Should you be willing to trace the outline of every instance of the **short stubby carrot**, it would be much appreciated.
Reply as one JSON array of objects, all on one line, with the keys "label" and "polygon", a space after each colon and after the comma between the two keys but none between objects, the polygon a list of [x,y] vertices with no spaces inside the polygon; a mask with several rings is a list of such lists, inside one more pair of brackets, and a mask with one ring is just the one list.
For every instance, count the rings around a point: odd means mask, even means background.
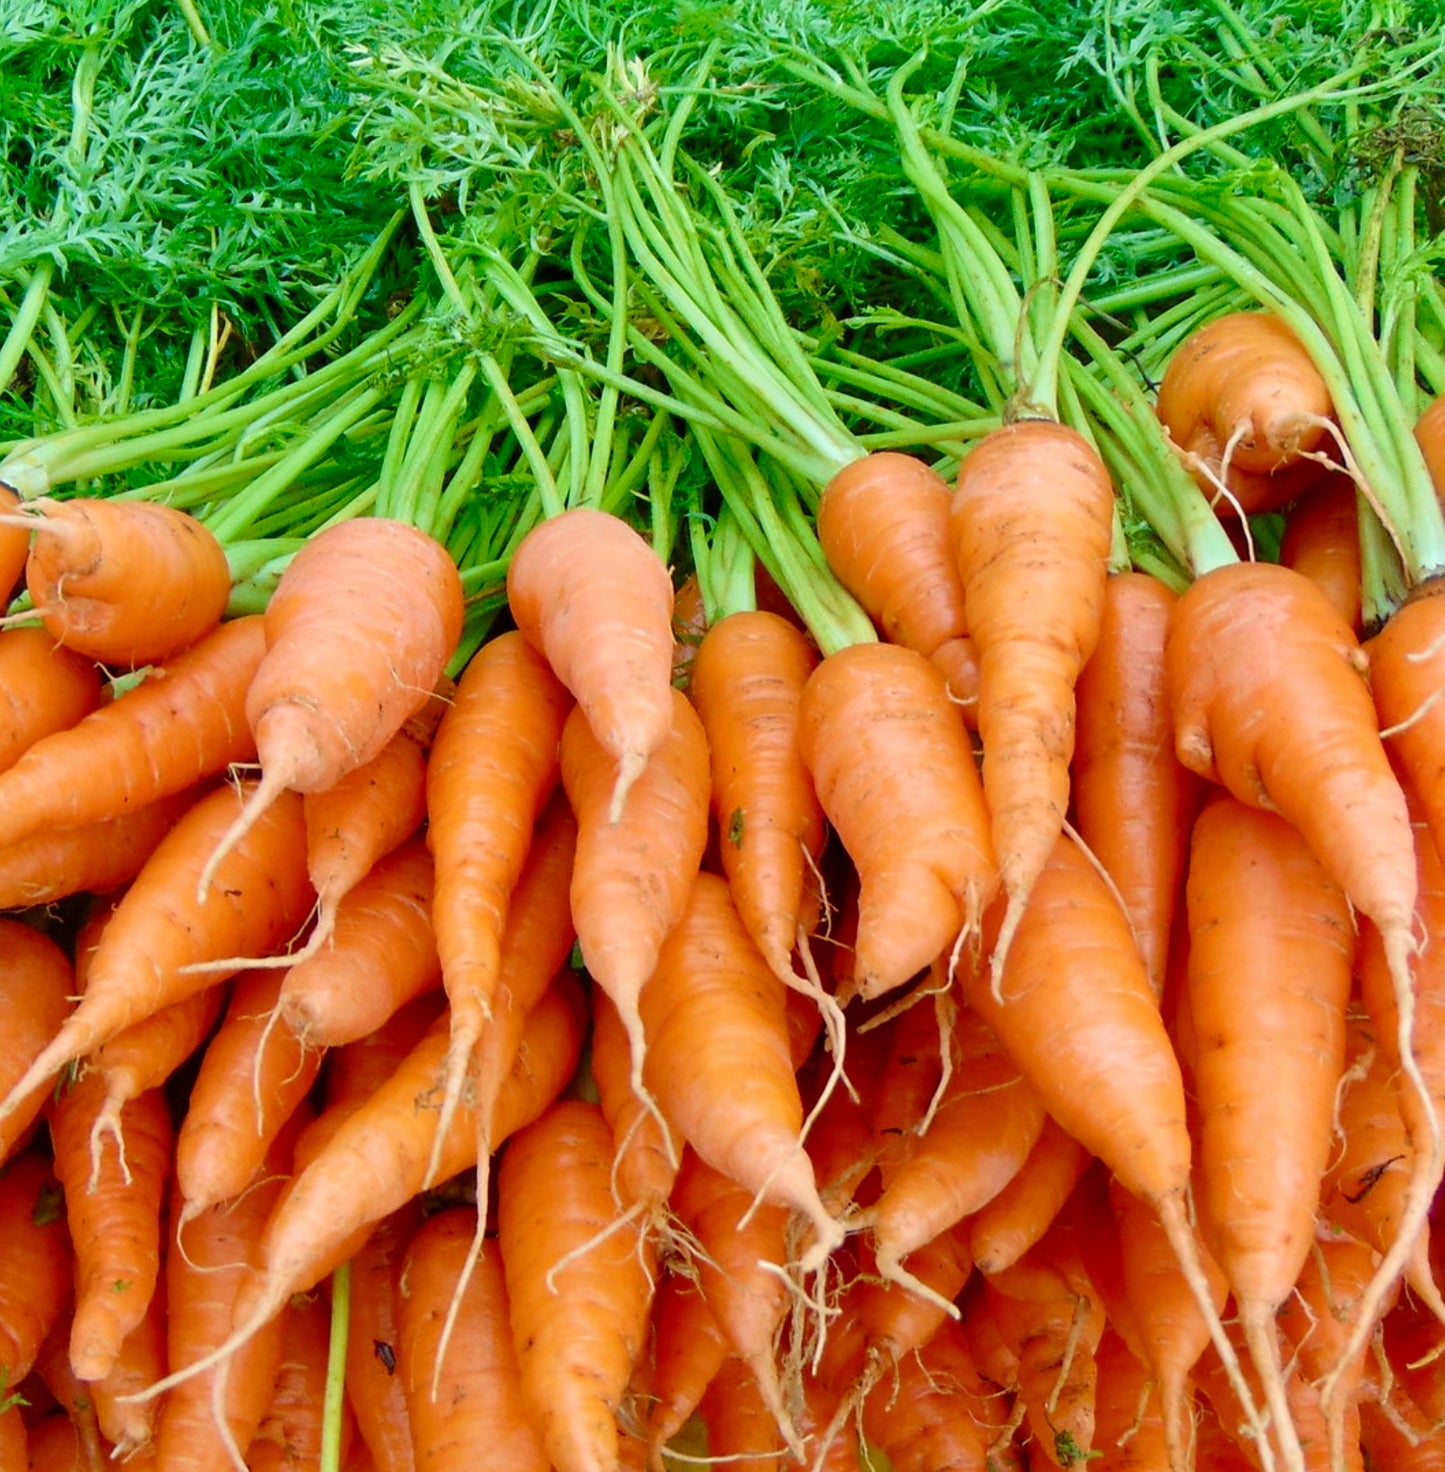
[{"label": "short stubby carrot", "polygon": [[575,507],[540,523],[519,543],[506,572],[508,604],[517,625],[579,702],[598,740],[616,763],[614,785],[608,807],[610,820],[616,822],[627,792],[672,727],[673,587],[667,568],[648,543],[621,518],[589,507]]},{"label": "short stubby carrot", "polygon": [[258,614],[225,623],[190,648],[156,669],[118,698],[101,706],[73,725],[38,741],[0,776],[0,849],[52,827],[72,828],[102,821],[187,789],[235,764],[251,761],[256,751],[244,718],[245,694],[265,652],[264,624]]},{"label": "short stubby carrot", "polygon": [[101,704],[103,686],[98,666],[90,658],[58,644],[48,631],[31,627],[0,629],[0,773],[7,769],[39,739],[70,728]]},{"label": "short stubby carrot", "polygon": [[984,794],[966,731],[938,670],[917,652],[881,643],[847,646],[823,660],[805,684],[799,715],[799,745],[822,806],[858,871],[861,882],[853,989],[868,999],[896,989],[951,948],[977,921],[998,879]]},{"label": "short stubby carrot", "polygon": [[35,531],[26,566],[26,582],[36,613],[59,642],[103,663],[131,668],[166,659],[218,625],[231,594],[231,574],[223,546],[199,520],[181,509],[158,502],[81,498],[63,500],[43,498],[27,502],[23,515],[33,519]]},{"label": "short stubby carrot", "polygon": [[313,793],[325,790],[349,772],[372,760],[431,697],[461,636],[464,594],[458,570],[444,547],[430,535],[406,523],[378,517],[361,517],[331,525],[308,540],[284,571],[264,613],[267,651],[248,688],[245,710],[260,762],[261,778],[203,874],[202,894],[221,856],[281,792]]},{"label": "short stubby carrot", "polygon": [[995,980],[1031,889],[1063,827],[1070,796],[1069,769],[1075,745],[1075,682],[1096,645],[1105,602],[1115,493],[1100,456],[1079,432],[1051,421],[1034,420],[1008,424],[985,437],[963,458],[950,512],[951,535],[964,587],[969,627],[980,660],[977,727],[983,748],[982,774],[1000,875],[1009,903],[995,954]]}]

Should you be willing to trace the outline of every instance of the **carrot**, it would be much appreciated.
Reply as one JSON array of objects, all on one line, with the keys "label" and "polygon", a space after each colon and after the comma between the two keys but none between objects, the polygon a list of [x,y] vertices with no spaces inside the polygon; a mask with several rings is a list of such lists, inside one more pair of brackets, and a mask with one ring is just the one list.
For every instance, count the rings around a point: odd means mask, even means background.
[{"label": "carrot", "polygon": [[1288,510],[1279,552],[1280,563],[1305,575],[1323,589],[1346,623],[1359,634],[1361,627],[1361,556],[1359,533],[1358,495],[1353,480],[1346,474],[1334,473]]},{"label": "carrot", "polygon": [[99,669],[91,659],[57,644],[48,631],[32,628],[13,628],[0,631],[0,772],[10,767],[38,740],[73,726],[101,704],[102,684]]},{"label": "carrot", "polygon": [[1158,1387],[1151,1381],[1149,1369],[1114,1330],[1106,1327],[1095,1352],[1096,1371],[1094,1448],[1097,1457],[1090,1465],[1093,1472],[1162,1472],[1171,1465],[1165,1443],[1165,1421],[1159,1405]]},{"label": "carrot", "polygon": [[[72,962],[60,945],[43,931],[14,918],[0,917],[0,951],[6,962],[0,969],[0,1008],[7,1022],[0,1039],[0,1089],[11,1093],[71,1013],[76,986]],[[42,1079],[22,1098],[0,1132],[0,1160],[8,1159],[21,1146],[44,1107],[48,1090]]]},{"label": "carrot", "polygon": [[707,1434],[709,1459],[736,1472],[782,1472],[783,1467],[793,1460],[778,1435],[771,1414],[750,1368],[737,1356],[726,1358],[706,1390],[700,1407]]},{"label": "carrot", "polygon": [[[509,1298],[501,1260],[496,1252],[486,1253],[471,1267],[469,1249],[480,1226],[475,1208],[454,1208],[433,1216],[420,1226],[405,1249],[400,1275],[396,1371],[407,1401],[417,1472],[460,1472],[475,1466],[480,1451],[489,1463],[523,1472],[548,1472],[537,1421],[527,1411],[512,1335]],[[439,1394],[433,1394],[434,1370],[451,1301],[456,1293],[463,1293],[463,1312],[447,1346]]]},{"label": "carrot", "polygon": [[81,1380],[101,1380],[114,1368],[124,1338],[144,1320],[160,1271],[163,1206],[175,1133],[168,1102],[159,1090],[148,1090],[124,1108],[122,1123],[127,1138],[126,1171],[114,1160],[93,1167],[90,1143],[93,1122],[106,1101],[106,1081],[100,1073],[88,1072],[60,1096],[48,1113],[56,1176],[65,1192],[68,1223],[75,1262],[75,1305],[69,1348],[71,1368]]},{"label": "carrot", "polygon": [[86,1472],[103,1472],[110,1448],[103,1443],[94,1400],[88,1384],[77,1377],[69,1361],[67,1346],[71,1338],[71,1320],[68,1309],[58,1317],[40,1346],[30,1380],[42,1385],[67,1418],[73,1439],[70,1464]]},{"label": "carrot", "polygon": [[[820,1267],[844,1231],[819,1198],[810,1160],[801,1146],[802,1102],[789,1049],[783,987],[743,927],[724,879],[700,872],[681,920],[662,945],[657,965],[640,998],[642,1025],[648,1039],[647,1078],[664,1116],[707,1163],[763,1200],[797,1213],[812,1229],[812,1241],[799,1260],[804,1273]],[[720,1097],[731,1101],[725,1113],[715,1105]]]},{"label": "carrot", "polygon": [[1414,427],[1414,435],[1424,457],[1428,472],[1439,496],[1445,500],[1445,393],[1436,396],[1421,414]]},{"label": "carrot", "polygon": [[191,514],[160,502],[80,498],[61,501],[46,497],[28,501],[19,514],[35,528],[24,575],[35,611],[57,641],[102,663],[134,668],[168,658],[209,632],[220,622],[231,593],[231,576],[224,549],[214,535]]},{"label": "carrot", "polygon": [[107,893],[128,884],[138,874],[158,846],[205,789],[195,787],[114,818],[71,828],[47,828],[0,849],[0,911],[50,904],[84,892]]},{"label": "carrot", "polygon": [[582,705],[575,707],[564,724],[560,749],[562,783],[578,823],[577,848],[570,890],[573,921],[587,972],[615,1003],[630,1038],[633,1089],[649,1108],[656,1108],[643,1077],[646,1047],[638,1000],[658,961],[661,944],[682,915],[707,842],[710,781],[707,741],[696,712],[680,692],[668,690],[673,712],[673,726],[649,757],[645,772],[633,780],[627,809],[614,821],[608,815],[619,767],[593,733]]},{"label": "carrot", "polygon": [[[30,1434],[19,1404],[10,1403],[0,1410],[0,1465],[22,1469],[28,1469],[32,1467],[29,1451]],[[67,1420],[62,1415],[56,1419]]]},{"label": "carrot", "polygon": [[1296,498],[1323,470],[1305,458],[1327,437],[1326,422],[1334,407],[1326,383],[1304,346],[1281,318],[1266,312],[1236,312],[1217,317],[1196,331],[1171,355],[1157,395],[1157,415],[1194,476],[1208,492],[1221,494],[1239,515],[1272,510]]},{"label": "carrot", "polygon": [[673,586],[666,567],[644,539],[618,516],[580,505],[539,523],[518,545],[509,563],[506,582],[509,607],[518,627],[577,700],[598,742],[615,763],[612,791],[606,807],[608,823],[617,824],[629,790],[675,723],[671,698]]},{"label": "carrot", "polygon": [[1071,773],[1075,825],[1083,841],[1111,877],[1133,926],[1156,996],[1162,996],[1170,934],[1185,865],[1189,827],[1199,800],[1199,779],[1182,765],[1175,753],[1165,691],[1164,648],[1169,619],[1177,599],[1171,588],[1149,574],[1129,571],[1108,577],[1097,646],[1076,683],[1077,733]]},{"label": "carrot", "polygon": [[648,1239],[632,1223],[607,1237],[601,1232],[616,1216],[611,1192],[612,1136],[599,1108],[577,1099],[557,1102],[509,1142],[497,1176],[497,1213],[500,1255],[510,1304],[511,1331],[529,1414],[540,1429],[547,1458],[559,1472],[609,1468],[617,1459],[618,1433],[613,1414],[645,1342],[653,1279]]},{"label": "carrot", "polygon": [[263,1049],[268,1024],[282,980],[275,973],[251,970],[234,979],[225,1016],[206,1046],[188,1095],[185,1112],[175,1139],[175,1176],[180,1197],[179,1228],[199,1212],[240,1192],[260,1167],[273,1140],[310,1091],[321,1066],[323,1052],[292,1036],[274,1039]]},{"label": "carrot", "polygon": [[0,1384],[8,1393],[19,1386],[31,1369],[49,1332],[67,1310],[71,1296],[71,1251],[61,1191],[48,1153],[31,1147],[11,1158],[0,1173],[0,1239],[6,1246],[0,1261]]},{"label": "carrot", "polygon": [[953,1056],[950,1040],[959,1006],[953,988],[940,985],[932,987],[929,993],[889,1021],[886,1055],[864,1099],[872,1140],[871,1155],[877,1166],[880,1186],[885,1191],[914,1148],[919,1135],[926,1130],[947,1081],[946,1068],[951,1071]]},{"label": "carrot", "polygon": [[664,1447],[683,1429],[698,1407],[710,1382],[732,1349],[699,1287],[686,1272],[664,1272],[655,1291],[652,1313],[652,1374],[647,1414],[649,1461],[659,1461]]},{"label": "carrot", "polygon": [[460,637],[464,605],[460,577],[446,549],[431,536],[407,524],[378,516],[334,523],[309,539],[284,571],[264,614],[267,651],[247,691],[246,715],[260,759],[261,777],[229,829],[222,835],[200,877],[198,892],[204,895],[223,857],[283,792],[314,793],[330,787],[348,773],[372,760],[431,696]]},{"label": "carrot", "polygon": [[0,482],[0,600],[8,604],[15,588],[24,572],[30,545],[30,528],[25,522],[16,522],[13,515],[24,505],[17,491],[8,484]]},{"label": "carrot", "polygon": [[[1042,1103],[984,1021],[970,1009],[962,1009],[949,1044],[957,1053],[952,1079],[931,1122],[887,1184],[880,1198],[861,1218],[873,1233],[878,1273],[925,1297],[929,1291],[902,1267],[903,1259],[990,1202],[1017,1174],[1040,1135],[1046,1117]],[[950,1297],[940,1304],[948,1313],[955,1313]]]},{"label": "carrot", "polygon": [[[270,1404],[247,1449],[247,1472],[293,1472],[293,1468],[321,1468],[322,1426],[329,1353],[331,1306],[322,1294],[293,1299],[283,1314],[280,1362]],[[339,1457],[344,1458],[355,1433],[355,1417],[346,1399],[341,1400],[337,1441]]]},{"label": "carrot", "polygon": [[978,730],[983,746],[982,780],[989,807],[994,850],[1009,903],[994,954],[995,983],[1029,894],[1061,830],[1069,800],[1069,765],[1074,751],[1075,687],[1079,673],[1095,648],[1105,597],[1115,495],[1107,471],[1088,441],[1076,431],[1047,419],[1007,424],[975,445],[963,459],[950,513],[952,539],[964,587],[969,625],[979,656]]},{"label": "carrot", "polygon": [[121,1342],[114,1365],[104,1378],[91,1383],[100,1431],[113,1446],[118,1460],[137,1456],[152,1445],[159,1408],[156,1401],[132,1399],[167,1372],[165,1280],[163,1273],[157,1282],[142,1319]]},{"label": "carrot", "polygon": [[442,1099],[440,1137],[456,1110],[462,1086],[500,983],[501,950],[509,900],[521,873],[539,814],[559,779],[559,742],[571,699],[542,656],[515,631],[487,641],[470,660],[439,727],[426,772],[427,840],[436,864],[435,897],[432,910],[441,973],[452,1011],[453,1042]]},{"label": "carrot", "polygon": [[[1059,1124],[1113,1171],[1127,1190],[1149,1202],[1157,1213],[1217,1346],[1225,1338],[1184,1209],[1192,1157],[1181,1068],[1162,1022],[1149,978],[1125,916],[1101,877],[1072,841],[1061,837],[1034,890],[1002,973],[1002,1001],[996,999],[991,977],[982,966],[965,975],[964,995],[992,1028]],[[985,920],[984,942],[990,942],[1000,921],[996,908]],[[1238,1382],[1238,1366],[1226,1358],[1225,1363]]]},{"label": "carrot", "polygon": [[313,901],[304,869],[304,834],[299,796],[272,806],[246,842],[232,851],[219,871],[217,893],[202,905],[195,898],[196,878],[217,840],[244,808],[248,789],[226,786],[199,800],[164,838],[115,909],[93,959],[85,996],[24,1076],[0,1102],[0,1120],[7,1119],[33,1087],[72,1060],[96,1049],[133,1023],[204,988],[208,983],[180,971],[186,964],[240,951],[266,952],[294,931]]},{"label": "carrot", "polygon": [[[1194,1080],[1199,1106],[1203,1214],[1218,1236],[1211,1246],[1234,1296],[1244,1335],[1282,1438],[1290,1427],[1274,1317],[1289,1295],[1308,1253],[1331,1143],[1333,1101],[1344,1067],[1345,1017],[1354,953],[1353,926],[1344,895],[1291,823],[1222,794],[1206,804],[1194,826],[1187,891],[1190,1007],[1199,1041]],[[1285,1452],[1292,1462],[1299,1456],[1285,1439]]]},{"label": "carrot", "polygon": [[918,653],[888,644],[849,645],[823,660],[805,684],[800,711],[799,745],[826,814],[859,872],[861,882],[853,990],[867,999],[896,989],[954,945],[975,923],[997,880],[983,791],[964,727],[951,704],[942,675]]},{"label": "carrot", "polygon": [[398,1279],[406,1248],[422,1217],[420,1200],[413,1200],[378,1222],[350,1262],[350,1300],[345,1372],[347,1400],[354,1411],[359,1438],[369,1446],[378,1472],[415,1472],[416,1462],[402,1379],[398,1373],[400,1334],[398,1311]]},{"label": "carrot", "polygon": [[194,646],[154,670],[130,690],[73,725],[34,744],[13,766],[0,774],[0,849],[51,827],[77,827],[135,811],[254,757],[254,744],[243,718],[245,693],[265,650],[261,616],[250,616],[224,624]]}]

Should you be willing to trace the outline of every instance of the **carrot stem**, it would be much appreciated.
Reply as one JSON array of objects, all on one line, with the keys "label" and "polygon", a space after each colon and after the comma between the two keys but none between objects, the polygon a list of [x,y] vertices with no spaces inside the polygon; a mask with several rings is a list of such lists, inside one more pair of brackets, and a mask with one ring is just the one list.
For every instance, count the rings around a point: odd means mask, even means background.
[{"label": "carrot stem", "polygon": [[349,1328],[350,1298],[350,1263],[343,1263],[333,1271],[331,1283],[331,1313],[326,1382],[323,1407],[320,1472],[340,1472],[341,1444],[345,1391],[345,1374]]}]

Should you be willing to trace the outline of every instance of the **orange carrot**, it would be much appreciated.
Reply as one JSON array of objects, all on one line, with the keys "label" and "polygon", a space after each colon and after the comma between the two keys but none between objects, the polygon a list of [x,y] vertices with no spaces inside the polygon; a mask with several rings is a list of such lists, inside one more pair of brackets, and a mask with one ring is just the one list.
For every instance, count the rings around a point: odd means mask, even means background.
[{"label": "orange carrot", "polygon": [[[1152,1382],[1150,1369],[1111,1328],[1106,1328],[1095,1351],[1096,1374],[1094,1447],[1097,1459],[1090,1462],[1091,1472],[1165,1472],[1171,1465],[1165,1443],[1165,1425],[1159,1402],[1158,1387]],[[1213,1466],[1200,1461],[1199,1466]]]},{"label": "orange carrot", "polygon": [[[476,1466],[479,1452],[492,1464],[521,1472],[548,1472],[537,1421],[527,1410],[512,1333],[508,1291],[499,1254],[491,1251],[471,1265],[471,1244],[480,1226],[475,1208],[454,1208],[430,1217],[416,1232],[406,1248],[400,1274],[396,1370],[408,1407],[417,1472],[464,1472]],[[433,1393],[436,1362],[453,1297],[463,1294],[463,1311],[445,1347],[446,1358],[438,1393]]]},{"label": "orange carrot", "polygon": [[129,813],[254,757],[254,744],[243,718],[245,693],[264,652],[263,624],[258,615],[231,621],[148,675],[138,684],[69,728],[39,741],[0,777],[0,848],[53,826],[74,827]]},{"label": "orange carrot", "polygon": [[1281,318],[1265,312],[1236,312],[1217,317],[1195,332],[1173,352],[1158,391],[1156,409],[1166,431],[1200,485],[1240,515],[1275,509],[1293,500],[1324,472],[1305,457],[1325,440],[1332,404],[1327,385],[1303,345]]},{"label": "orange carrot", "polygon": [[[60,945],[39,929],[14,918],[0,917],[0,951],[6,962],[0,969],[0,1006],[7,1023],[0,1037],[0,1089],[11,1093],[70,1014],[76,985],[72,962]],[[0,1132],[0,1161],[7,1159],[21,1146],[44,1107],[48,1092],[47,1081],[41,1080],[22,1098]]]},{"label": "orange carrot", "polygon": [[275,1005],[282,978],[269,971],[249,971],[233,980],[226,1015],[206,1046],[187,1098],[186,1110],[175,1138],[175,1176],[180,1199],[179,1228],[201,1211],[240,1192],[259,1168],[272,1142],[312,1088],[324,1054],[289,1034],[265,1044],[267,1021]]},{"label": "orange carrot", "polygon": [[437,867],[432,911],[440,970],[452,1011],[453,1042],[443,1091],[439,1134],[445,1134],[500,983],[503,936],[510,897],[522,871],[540,812],[559,779],[559,741],[571,699],[544,659],[519,633],[506,633],[486,642],[470,660],[438,729],[426,774],[427,840]]},{"label": "orange carrot", "polygon": [[247,692],[246,714],[259,756],[262,775],[233,824],[216,845],[197,887],[203,895],[223,856],[282,792],[313,793],[329,788],[343,776],[373,759],[431,696],[460,637],[464,598],[457,568],[441,543],[415,527],[385,518],[363,517],[333,524],[309,539],[284,571],[264,614],[267,651]]},{"label": "orange carrot", "polygon": [[8,604],[18,582],[23,574],[30,547],[30,528],[23,522],[16,523],[13,515],[23,504],[19,495],[11,485],[0,482],[0,600]]},{"label": "orange carrot", "polygon": [[[281,1356],[270,1404],[247,1449],[247,1472],[291,1472],[296,1469],[321,1467],[322,1429],[329,1350],[331,1307],[324,1295],[317,1294],[292,1300],[283,1314]],[[337,1436],[338,1456],[344,1460],[355,1433],[355,1418],[349,1402],[341,1400]]]},{"label": "orange carrot", "polygon": [[102,686],[99,669],[91,659],[57,644],[49,631],[27,627],[0,630],[0,772],[10,767],[38,740],[71,727],[101,704]]},{"label": "orange carrot", "polygon": [[921,655],[897,646],[874,644],[847,646],[821,662],[805,685],[800,712],[799,745],[824,810],[859,872],[861,881],[853,989],[867,999],[897,988],[955,944],[976,921],[997,880],[983,791],[965,730],[949,699],[942,675]]},{"label": "orange carrot", "polygon": [[[80,1472],[104,1472],[111,1449],[104,1443],[100,1432],[95,1404],[89,1385],[78,1378],[70,1365],[66,1347],[70,1338],[69,1313],[62,1313],[45,1338],[36,1357],[30,1382],[41,1384],[64,1413],[72,1437],[68,1446],[62,1438],[60,1460],[53,1465]],[[31,1437],[32,1466],[43,1470],[51,1453],[37,1437]]]},{"label": "orange carrot", "polygon": [[148,1090],[124,1107],[122,1123],[127,1143],[125,1170],[113,1157],[93,1167],[90,1144],[93,1121],[106,1100],[106,1082],[100,1073],[88,1072],[60,1096],[48,1113],[56,1174],[66,1194],[67,1217],[75,1262],[75,1307],[69,1346],[71,1369],[81,1380],[100,1380],[114,1368],[123,1339],[143,1321],[160,1272],[162,1212],[175,1133],[167,1100],[159,1090]]},{"label": "orange carrot", "polygon": [[132,1399],[167,1372],[165,1275],[158,1279],[144,1316],[120,1344],[115,1364],[104,1378],[91,1383],[100,1431],[114,1447],[116,1458],[128,1460],[152,1446],[159,1407],[154,1400],[139,1401]]},{"label": "orange carrot", "polygon": [[[802,1104],[789,1047],[783,987],[744,929],[724,879],[700,872],[681,920],[662,945],[655,970],[641,994],[641,1017],[648,1040],[647,1078],[665,1117],[707,1163],[761,1199],[797,1213],[812,1227],[812,1241],[799,1260],[803,1272],[820,1267],[844,1231],[819,1198],[810,1160],[801,1146]],[[726,1113],[716,1109],[718,1097],[732,1101]]]},{"label": "orange carrot", "polygon": [[1426,408],[1415,425],[1414,434],[1424,456],[1428,470],[1438,496],[1445,500],[1445,393],[1436,396]]},{"label": "orange carrot", "polygon": [[1164,583],[1146,573],[1124,572],[1108,577],[1097,648],[1081,672],[1077,686],[1077,734],[1072,770],[1075,825],[1083,841],[1111,877],[1132,924],[1156,995],[1162,996],[1170,933],[1185,864],[1189,827],[1199,800],[1199,780],[1178,761],[1164,689],[1164,640],[1176,596]]},{"label": "orange carrot", "polygon": [[684,1272],[664,1272],[654,1295],[652,1315],[652,1346],[653,1366],[646,1422],[651,1460],[659,1458],[664,1447],[681,1431],[698,1408],[708,1385],[732,1350],[698,1285]]},{"label": "orange carrot", "polygon": [[1105,597],[1115,494],[1107,471],[1094,448],[1077,431],[1045,419],[1007,424],[975,445],[963,459],[951,507],[951,533],[965,592],[969,626],[979,657],[978,731],[983,745],[982,785],[988,800],[994,848],[1008,904],[994,956],[995,982],[1034,882],[1062,829],[1069,798],[1069,766],[1074,750],[1075,684],[1097,641]]},{"label": "orange carrot", "polygon": [[205,904],[196,903],[196,879],[215,843],[245,805],[247,789],[226,786],[199,800],[164,838],[119,903],[94,954],[84,999],[0,1105],[0,1120],[9,1117],[34,1086],[71,1061],[99,1047],[128,1026],[220,979],[188,976],[180,968],[222,954],[265,953],[296,930],[314,898],[304,872],[304,831],[299,797],[272,805],[249,839],[230,852],[217,877],[223,881]]},{"label": "orange carrot", "polygon": [[8,1394],[20,1385],[32,1367],[49,1332],[67,1310],[71,1297],[71,1250],[61,1190],[48,1154],[32,1147],[12,1157],[0,1172],[0,1238],[6,1249],[0,1256],[0,1384]]},{"label": "orange carrot", "polygon": [[644,1079],[645,1041],[638,1000],[655,967],[663,940],[682,915],[707,842],[710,783],[707,741],[695,710],[680,692],[669,690],[674,722],[631,786],[630,801],[615,822],[609,818],[610,795],[616,788],[618,766],[593,733],[582,705],[575,707],[565,722],[561,743],[561,779],[578,824],[577,848],[570,891],[573,920],[587,972],[615,1003],[630,1038],[633,1089],[650,1108],[656,1108]]},{"label": "orange carrot", "polygon": [[63,501],[43,497],[26,503],[21,513],[36,528],[26,565],[26,583],[36,612],[58,642],[103,663],[133,668],[165,659],[199,639],[219,624],[231,592],[231,575],[223,547],[212,533],[191,514],[160,502],[78,498]]},{"label": "orange carrot", "polygon": [[506,573],[508,602],[516,624],[576,698],[597,741],[615,763],[612,791],[605,810],[610,824],[618,822],[627,793],[675,722],[671,696],[673,587],[666,567],[645,540],[620,518],[592,508],[574,507],[537,525],[516,548]]},{"label": "orange carrot", "polygon": [[1290,1425],[1274,1321],[1308,1254],[1323,1175],[1330,1155],[1333,1101],[1344,1067],[1345,1017],[1354,953],[1353,927],[1345,898],[1292,824],[1221,794],[1205,806],[1193,830],[1187,896],[1190,943],[1188,978],[1190,1007],[1199,1041],[1195,1080],[1201,1121],[1200,1154],[1205,1218],[1219,1236],[1211,1246],[1232,1290],[1248,1346],[1282,1436]]},{"label": "orange carrot", "polygon": [[617,1461],[618,1435],[614,1412],[645,1342],[654,1268],[647,1239],[632,1223],[605,1237],[602,1230],[617,1216],[611,1192],[612,1133],[596,1105],[570,1100],[556,1102],[536,1121],[511,1139],[502,1158],[497,1185],[499,1247],[509,1301],[512,1336],[529,1413],[540,1429],[548,1461],[560,1472],[600,1472]]},{"label": "orange carrot", "polygon": [[701,1404],[701,1416],[706,1426],[709,1457],[734,1472],[783,1472],[784,1464],[796,1464],[775,1430],[771,1414],[749,1367],[738,1356],[726,1358],[708,1387]]},{"label": "orange carrot", "polygon": [[1323,589],[1346,623],[1359,634],[1361,627],[1361,556],[1359,538],[1358,497],[1354,481],[1345,473],[1333,473],[1288,511],[1279,553],[1280,563],[1305,575]]}]

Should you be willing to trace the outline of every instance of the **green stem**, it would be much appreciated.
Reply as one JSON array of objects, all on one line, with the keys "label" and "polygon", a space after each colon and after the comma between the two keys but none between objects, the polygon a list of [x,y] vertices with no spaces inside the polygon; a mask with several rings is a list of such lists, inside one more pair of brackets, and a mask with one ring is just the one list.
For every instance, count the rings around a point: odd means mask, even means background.
[{"label": "green stem", "polygon": [[326,1379],[323,1406],[320,1472],[339,1472],[345,1391],[345,1374],[349,1333],[350,1299],[350,1264],[344,1262],[333,1271],[331,1285],[331,1316]]}]

